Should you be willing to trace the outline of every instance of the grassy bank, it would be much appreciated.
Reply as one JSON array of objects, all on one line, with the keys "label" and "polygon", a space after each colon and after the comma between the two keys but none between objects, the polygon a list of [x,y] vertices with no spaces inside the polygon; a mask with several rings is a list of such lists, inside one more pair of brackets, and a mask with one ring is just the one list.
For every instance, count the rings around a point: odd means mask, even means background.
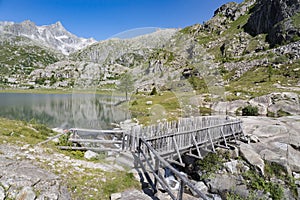
[{"label": "grassy bank", "polygon": [[[111,171],[104,171],[99,168],[89,167],[89,164],[102,164],[106,166],[111,164],[106,161],[104,156],[99,156],[99,158],[91,161],[87,160],[83,157],[84,153],[77,151],[62,151],[57,149],[54,142],[51,142],[38,147],[39,151],[29,151],[31,156],[36,158],[32,162],[37,166],[58,175],[67,187],[72,199],[79,199],[83,200],[92,199],[108,199],[112,193],[121,192],[127,189],[132,188],[140,189],[140,183],[134,178],[133,174],[126,171],[113,170]],[[20,159],[27,159],[21,147],[28,144],[30,149],[35,148],[35,145],[51,136],[57,134],[50,129],[43,125],[32,122],[26,122],[1,118],[0,119],[0,145],[18,146]],[[5,155],[4,150],[0,154]],[[77,162],[82,164],[74,165]]]}]

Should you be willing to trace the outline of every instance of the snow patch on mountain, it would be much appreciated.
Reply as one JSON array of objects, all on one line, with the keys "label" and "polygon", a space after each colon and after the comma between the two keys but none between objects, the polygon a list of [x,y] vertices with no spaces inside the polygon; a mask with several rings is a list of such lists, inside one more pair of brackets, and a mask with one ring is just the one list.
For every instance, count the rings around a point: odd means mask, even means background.
[{"label": "snow patch on mountain", "polygon": [[98,42],[92,38],[87,39],[78,37],[71,33],[66,30],[60,22],[56,22],[55,24],[50,25],[38,26],[34,23],[28,20],[19,23],[9,22],[0,22],[0,35],[7,34],[7,33],[12,34],[16,36],[22,36],[27,37],[46,46],[50,47],[61,52],[66,55],[81,49],[96,42]]}]

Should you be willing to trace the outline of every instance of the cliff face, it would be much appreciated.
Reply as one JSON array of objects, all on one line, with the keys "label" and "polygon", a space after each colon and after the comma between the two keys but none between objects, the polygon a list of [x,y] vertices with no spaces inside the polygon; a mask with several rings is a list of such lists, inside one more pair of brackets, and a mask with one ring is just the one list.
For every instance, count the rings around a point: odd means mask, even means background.
[{"label": "cliff face", "polygon": [[252,14],[245,26],[245,30],[249,33],[254,36],[264,33],[268,34],[267,41],[272,45],[281,44],[293,41],[295,37],[300,36],[300,32],[298,24],[293,22],[299,17],[300,7],[300,0],[258,0],[256,4],[252,10]]}]

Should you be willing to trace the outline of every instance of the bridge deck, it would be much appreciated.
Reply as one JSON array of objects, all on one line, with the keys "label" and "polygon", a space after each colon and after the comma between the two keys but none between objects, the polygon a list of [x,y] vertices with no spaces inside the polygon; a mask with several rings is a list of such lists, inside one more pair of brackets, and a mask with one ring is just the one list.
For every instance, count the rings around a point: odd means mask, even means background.
[{"label": "bridge deck", "polygon": [[[129,130],[98,130],[82,129],[74,128],[70,130],[74,133],[92,133],[108,135],[114,134],[118,137],[107,139],[107,137],[101,137],[101,139],[81,138],[71,138],[70,141],[85,144],[92,144],[97,143],[103,147],[89,147],[93,150],[106,151],[112,150],[117,151],[124,151],[129,150],[137,154],[138,161],[145,174],[149,169],[153,174],[156,181],[148,180],[155,192],[157,180],[162,185],[173,199],[182,199],[183,188],[185,184],[197,193],[199,197],[207,198],[184,177],[169,164],[169,162],[175,162],[179,164],[184,165],[181,157],[182,153],[187,152],[191,155],[200,158],[202,157],[200,150],[204,149],[215,152],[215,146],[223,145],[226,149],[229,141],[238,139],[243,135],[242,124],[241,120],[225,117],[194,117],[190,118],[184,118],[177,121],[161,123],[149,126],[136,126]],[[172,190],[158,170],[160,167],[165,168],[170,168],[180,182],[180,190],[177,197],[173,194]],[[88,147],[60,147],[63,149],[68,149],[72,148],[85,150],[90,148]],[[196,150],[197,155],[192,154],[192,150]],[[104,145],[110,145],[109,149]],[[109,142],[103,140],[114,140]]]}]

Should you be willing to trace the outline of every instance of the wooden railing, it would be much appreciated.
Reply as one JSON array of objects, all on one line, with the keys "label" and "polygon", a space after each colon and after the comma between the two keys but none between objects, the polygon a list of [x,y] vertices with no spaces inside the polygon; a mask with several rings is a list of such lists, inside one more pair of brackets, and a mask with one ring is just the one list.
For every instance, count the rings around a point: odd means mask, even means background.
[{"label": "wooden railing", "polygon": [[[149,169],[151,171],[156,180],[152,181],[148,176],[148,181],[152,187],[155,193],[157,189],[157,183],[159,183],[163,188],[170,196],[173,200],[180,200],[182,199],[185,186],[187,186],[192,190],[200,197],[204,200],[208,199],[206,195],[196,188],[193,183],[191,183],[187,177],[181,173],[168,163],[165,159],[161,157],[157,151],[153,148],[151,144],[144,139],[140,138],[139,140],[138,157],[138,162],[144,173],[148,173]],[[179,190],[176,195],[174,191],[169,186],[164,177],[160,172],[159,168],[168,168],[172,173],[176,175],[177,180],[180,184]],[[142,160],[146,160],[143,163]],[[152,161],[149,160],[150,157]]]},{"label": "wooden railing", "polygon": [[[184,165],[181,155],[188,152],[192,156],[202,159],[201,150],[203,150],[215,152],[216,145],[228,148],[227,143],[232,140],[236,140],[243,136],[242,121],[237,119],[231,119],[223,117],[193,117],[191,118],[184,118],[177,121],[161,123],[155,125],[143,127],[144,126],[136,126],[129,130],[100,130],[78,129],[71,129],[73,135],[86,133],[86,135],[97,134],[101,135],[102,139],[82,138],[69,138],[70,142],[82,144],[97,144],[99,147],[83,146],[59,147],[65,149],[105,151],[130,151],[137,156],[136,161],[146,175],[150,171],[154,177],[154,181],[147,175],[148,182],[152,187],[154,192],[156,192],[158,183],[166,190],[173,200],[181,200],[185,186],[189,187],[195,193],[204,200],[208,198],[192,184],[187,177],[174,168],[170,163],[172,162],[180,165]],[[177,195],[172,189],[166,181],[165,177],[160,172],[159,168],[169,169],[176,177],[180,185]],[[114,135],[117,139],[104,139],[103,135]],[[198,152],[196,155],[191,152]]]},{"label": "wooden railing", "polygon": [[221,144],[226,148],[228,148],[227,144],[228,140],[232,140],[236,141],[239,137],[243,135],[242,126],[242,120],[211,117],[196,117],[194,118],[186,118],[182,119],[177,122],[168,122],[146,127],[138,126],[134,127],[131,131],[125,133],[126,137],[123,145],[124,149],[133,151],[137,149],[140,137],[144,139],[157,151],[159,155],[169,160],[179,159],[180,163],[182,164],[181,154],[185,152],[190,151],[193,149],[197,150],[197,157],[202,158],[200,151],[200,147],[207,149],[207,150],[215,152],[215,146],[217,143],[219,147]]}]

